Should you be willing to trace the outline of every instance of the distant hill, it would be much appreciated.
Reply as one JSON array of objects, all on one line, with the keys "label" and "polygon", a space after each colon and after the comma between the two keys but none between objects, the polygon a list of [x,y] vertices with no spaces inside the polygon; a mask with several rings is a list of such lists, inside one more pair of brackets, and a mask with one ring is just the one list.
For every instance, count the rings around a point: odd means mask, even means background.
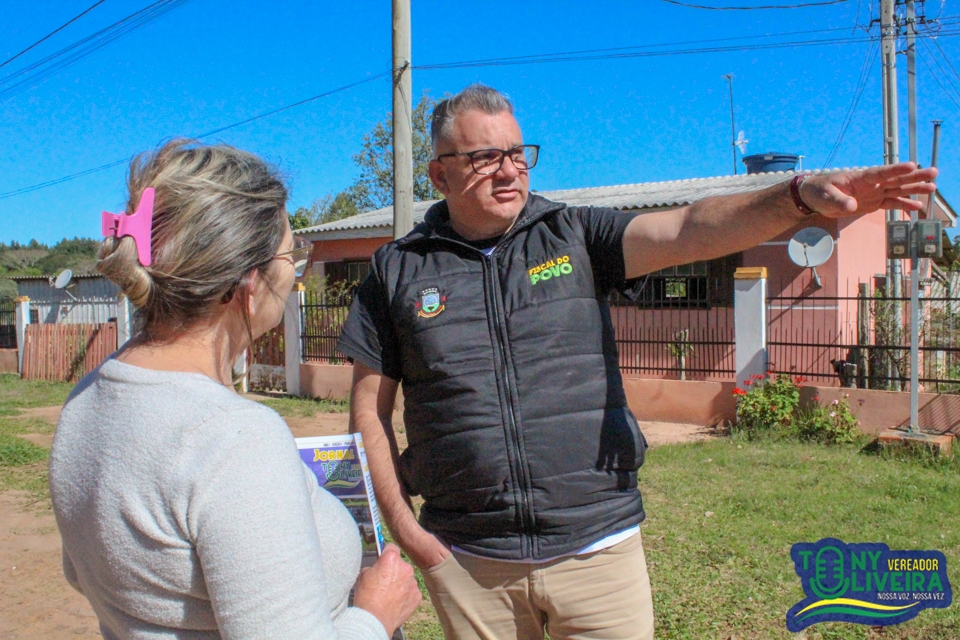
[{"label": "distant hill", "polygon": [[93,239],[76,237],[72,239],[63,239],[51,247],[33,240],[29,243],[24,245],[14,241],[8,244],[0,242],[0,300],[17,296],[16,284],[8,277],[13,276],[53,276],[68,268],[77,273],[94,273],[96,258],[101,242]]}]

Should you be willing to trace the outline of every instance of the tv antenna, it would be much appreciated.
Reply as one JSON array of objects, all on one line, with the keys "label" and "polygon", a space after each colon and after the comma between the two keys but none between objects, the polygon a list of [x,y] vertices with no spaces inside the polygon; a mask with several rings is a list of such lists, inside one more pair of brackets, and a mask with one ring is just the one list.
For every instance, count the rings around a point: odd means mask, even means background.
[{"label": "tv antenna", "polygon": [[734,174],[737,175],[737,160],[736,153],[737,143],[734,113],[733,88],[733,73],[723,74],[722,78],[728,81],[729,86],[730,102],[731,124],[731,139],[733,159]]},{"label": "tv antenna", "polygon": [[52,282],[52,286],[66,293],[72,300],[77,301],[77,299],[67,288],[76,284],[73,280],[73,272],[70,268],[62,270]]},{"label": "tv antenna", "polygon": [[788,243],[788,254],[791,260],[800,267],[811,268],[813,275],[812,286],[817,289],[822,288],[822,284],[815,267],[825,264],[832,254],[835,243],[828,231],[818,227],[808,227],[798,231]]}]

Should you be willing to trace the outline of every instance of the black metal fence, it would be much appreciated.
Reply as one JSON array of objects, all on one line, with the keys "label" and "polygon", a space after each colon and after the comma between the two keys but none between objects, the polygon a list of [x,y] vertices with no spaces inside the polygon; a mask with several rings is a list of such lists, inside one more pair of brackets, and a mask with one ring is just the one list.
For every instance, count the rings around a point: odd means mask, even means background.
[{"label": "black metal fence", "polygon": [[642,376],[697,380],[710,379],[726,379],[735,377],[733,287],[732,280],[699,276],[649,276],[635,302],[617,294],[611,297],[611,316],[613,321],[621,371]]},{"label": "black metal fence", "polygon": [[[733,378],[735,374],[734,345],[735,341],[732,300],[732,283],[701,277],[650,277],[635,303],[619,295],[612,295],[610,305],[622,372],[641,376],[696,380]],[[304,362],[343,363],[343,356],[335,350],[351,301],[349,292],[342,294],[307,291],[301,309],[302,328],[301,352]]]},{"label": "black metal fence", "polygon": [[304,297],[304,301],[301,307],[301,355],[304,362],[322,362],[330,364],[338,364],[343,362],[343,356],[335,350],[353,297],[349,293],[333,294],[328,292],[306,291]]},{"label": "black metal fence", "polygon": [[15,320],[16,314],[16,303],[12,300],[4,300],[0,302],[0,348],[17,348],[17,341]]},{"label": "black metal fence", "polygon": [[[776,373],[801,375],[815,382],[838,383],[845,386],[891,390],[906,390],[910,380],[910,298],[885,295],[883,291],[871,294],[866,285],[860,285],[853,296],[777,296],[768,299],[768,345],[770,368]],[[918,380],[928,392],[960,394],[960,298],[937,295],[921,298],[920,304]]]}]

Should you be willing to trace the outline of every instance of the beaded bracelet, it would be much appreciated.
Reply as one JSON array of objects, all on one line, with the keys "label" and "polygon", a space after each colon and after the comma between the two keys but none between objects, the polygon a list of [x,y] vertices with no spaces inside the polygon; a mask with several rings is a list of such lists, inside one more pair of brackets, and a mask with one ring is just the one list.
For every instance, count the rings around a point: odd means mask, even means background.
[{"label": "beaded bracelet", "polygon": [[793,202],[799,211],[805,215],[816,215],[818,212],[805,203],[802,198],[800,193],[800,189],[803,183],[810,174],[799,174],[793,178],[790,184],[790,194]]}]

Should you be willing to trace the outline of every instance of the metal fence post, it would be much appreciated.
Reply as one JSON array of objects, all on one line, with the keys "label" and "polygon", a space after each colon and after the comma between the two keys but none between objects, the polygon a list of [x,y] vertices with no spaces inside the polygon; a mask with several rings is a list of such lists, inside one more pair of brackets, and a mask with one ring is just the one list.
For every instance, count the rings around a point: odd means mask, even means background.
[{"label": "metal fence post", "polygon": [[18,296],[13,300],[16,304],[15,315],[15,323],[17,340],[18,356],[18,372],[23,376],[23,366],[26,341],[26,325],[30,323],[30,299],[26,296]]},{"label": "metal fence post", "polygon": [[297,396],[301,395],[300,384],[300,370],[302,347],[301,343],[302,329],[301,309],[304,301],[304,292],[305,288],[302,283],[297,283],[287,298],[284,314],[284,342],[286,387],[288,395]]},{"label": "metal fence post", "polygon": [[734,301],[735,309],[735,357],[738,385],[749,379],[752,374],[763,375],[767,370],[768,363],[767,350],[767,269],[763,267],[740,267],[734,273],[735,283]]},{"label": "metal fence post", "polygon": [[115,305],[115,315],[117,323],[117,349],[119,350],[131,338],[131,329],[130,306],[128,298],[124,294],[119,293]]}]

